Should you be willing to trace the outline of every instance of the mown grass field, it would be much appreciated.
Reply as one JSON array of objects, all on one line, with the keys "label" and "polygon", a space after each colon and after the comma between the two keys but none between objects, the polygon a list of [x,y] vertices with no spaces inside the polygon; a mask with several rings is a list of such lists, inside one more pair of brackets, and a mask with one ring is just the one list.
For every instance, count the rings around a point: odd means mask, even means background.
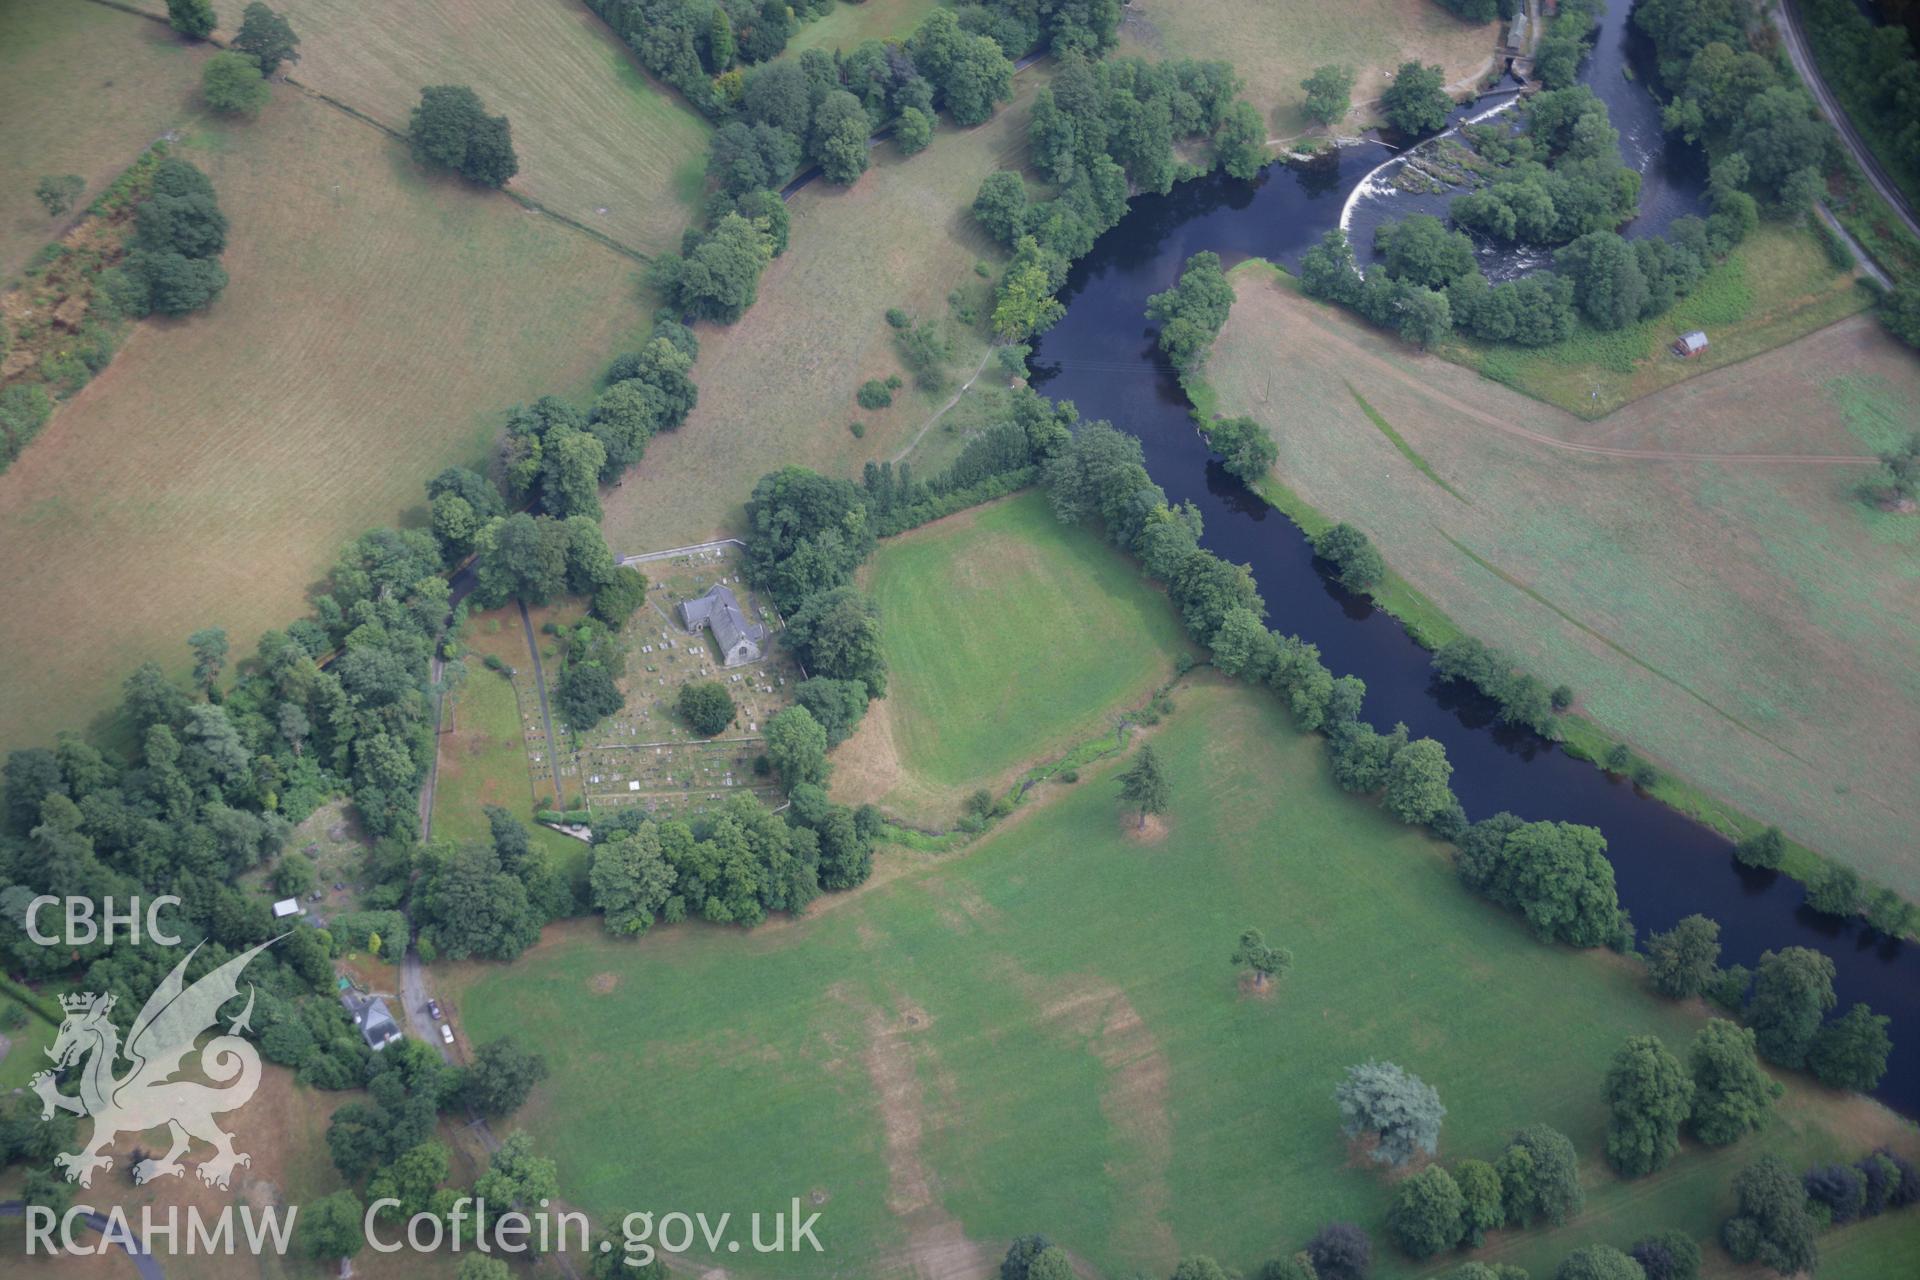
[{"label": "mown grass field", "polygon": [[1110,728],[1113,715],[1138,703],[1174,674],[1175,657],[1189,648],[1165,599],[1142,581],[1134,567],[1087,529],[1060,525],[1037,489],[882,542],[867,573],[867,585],[882,612],[890,681],[888,698],[873,705],[859,732],[835,754],[842,793],[926,820],[951,821],[963,791],[984,785],[998,790],[1013,772]]},{"label": "mown grass field", "polygon": [[284,89],[257,122],[196,129],[178,152],[210,172],[233,228],[223,262],[233,281],[209,311],[176,321],[143,323],[105,372],[56,414],[43,433],[0,479],[0,591],[23,606],[0,611],[0,650],[9,656],[0,686],[0,748],[43,742],[117,704],[120,681],[144,658],[185,670],[185,635],[207,624],[227,626],[237,654],[250,653],[258,632],[296,618],[343,543],[370,525],[423,514],[423,483],[445,465],[480,461],[512,405],[548,392],[581,394],[644,324],[630,259],[509,201],[418,175],[402,148],[366,124]]},{"label": "mown grass field", "polygon": [[[1920,889],[1908,838],[1920,798],[1890,742],[1912,742],[1920,728],[1920,676],[1910,658],[1920,637],[1920,521],[1868,509],[1849,493],[1865,468],[1837,464],[1673,459],[1669,453],[1871,455],[1919,424],[1920,367],[1866,316],[1850,318],[1782,348],[1647,396],[1597,423],[1584,423],[1437,358],[1418,354],[1350,317],[1309,301],[1259,263],[1235,272],[1238,300],[1206,370],[1218,413],[1249,413],[1272,426],[1281,455],[1274,477],[1327,517],[1354,521],[1374,538],[1393,567],[1465,631],[1513,651],[1529,669],[1577,690],[1580,711],[1714,796],[1911,895]],[[1428,477],[1370,416],[1369,407],[1458,497]],[[1608,457],[1579,449],[1639,450],[1645,457]]]},{"label": "mown grass field", "polygon": [[[1854,273],[1836,270],[1811,232],[1766,223],[1667,314],[1609,334],[1583,324],[1563,343],[1534,350],[1457,339],[1440,347],[1441,354],[1582,418],[1600,418],[1639,398],[1712,370],[1736,364],[1871,307],[1871,296],[1855,283]],[[1668,348],[1676,337],[1695,328],[1709,332],[1710,349],[1688,361],[1674,358]]]},{"label": "mown grass field", "polygon": [[1410,57],[1441,66],[1450,85],[1456,85],[1462,94],[1492,68],[1498,24],[1478,26],[1462,21],[1431,0],[1362,0],[1358,4],[1328,5],[1302,0],[1139,0],[1125,10],[1119,52],[1123,55],[1224,60],[1232,64],[1246,83],[1246,97],[1262,110],[1275,138],[1320,131],[1300,111],[1305,95],[1299,84],[1319,65],[1337,63],[1353,66],[1357,75],[1352,97],[1357,110],[1334,128],[1336,133],[1356,133],[1362,123],[1379,120],[1372,104],[1390,83],[1389,73]]},{"label": "mown grass field", "polygon": [[206,47],[186,44],[166,29],[98,5],[67,0],[10,0],[0,7],[0,120],[6,121],[6,145],[0,148],[0,281],[12,276],[75,215],[51,220],[32,192],[40,176],[76,173],[88,181],[81,209],[161,134],[199,115],[198,82]]},{"label": "mown grass field", "polygon": [[[472,86],[493,113],[508,115],[521,168],[511,188],[644,254],[672,250],[697,211],[710,126],[675,95],[647,77],[618,39],[578,0],[406,0],[288,0],[277,7],[301,38],[299,62],[286,69],[296,80],[402,132],[424,86],[451,83]],[[222,39],[236,32],[245,0],[217,0]],[[165,14],[161,0],[140,0],[145,9]]]},{"label": "mown grass field", "polygon": [[[1442,847],[1331,787],[1317,741],[1297,735],[1271,701],[1220,681],[1201,681],[1154,734],[1174,795],[1165,838],[1139,844],[1116,800],[1117,760],[1070,787],[1051,786],[992,837],[944,860],[890,854],[875,886],[750,933],[702,926],[661,927],[637,944],[610,943],[587,921],[561,929],[511,967],[469,966],[453,972],[469,1032],[482,1039],[509,1031],[545,1046],[555,1070],[518,1118],[550,1141],[567,1196],[599,1216],[648,1205],[763,1212],[796,1196],[820,1208],[823,1257],[725,1257],[730,1275],[984,1275],[1012,1235],[1045,1229],[1099,1275],[1166,1274],[1178,1255],[1205,1251],[1240,1269],[1294,1250],[1327,1219],[1354,1219],[1376,1234],[1378,1276],[1436,1273],[1456,1261],[1410,1267],[1382,1237],[1389,1183],[1347,1152],[1330,1095],[1346,1066],[1376,1055],[1402,1063],[1436,1086],[1448,1108],[1441,1157],[1494,1156],[1514,1128],[1540,1120],[1567,1131],[1583,1154],[1588,1210],[1565,1228],[1501,1234],[1482,1252],[1547,1276],[1571,1249],[1675,1224],[1706,1240],[1729,1207],[1731,1174],[1765,1149],[1801,1165],[1912,1135],[1878,1106],[1794,1085],[1765,1135],[1714,1153],[1690,1150],[1656,1178],[1621,1184],[1603,1169],[1605,1062],[1627,1035],[1651,1031],[1679,1048],[1701,1020],[1699,1010],[1655,999],[1618,957],[1542,947],[1517,922],[1458,888]],[[1226,955],[1249,924],[1294,950],[1295,967],[1271,999],[1243,995]],[[1884,1255],[1920,1244],[1920,1220],[1908,1215],[1862,1249]]]},{"label": "mown grass field", "polygon": [[[1005,257],[976,226],[969,207],[982,179],[995,169],[1024,167],[1029,103],[1044,71],[1035,66],[1016,80],[1017,98],[984,124],[965,131],[943,122],[929,150],[905,159],[887,143],[873,151],[874,167],[849,188],[815,182],[793,197],[790,247],[763,275],[756,304],[732,326],[700,325],[701,356],[692,375],[700,388],[700,403],[681,429],[655,439],[622,488],[605,495],[604,529],[617,555],[670,548],[739,530],[745,501],[758,477],[782,463],[799,463],[833,475],[857,475],[864,461],[891,458],[952,395],[905,388],[882,413],[860,411],[854,396],[863,380],[904,373],[884,313],[896,305],[923,319],[945,320],[955,344],[950,376],[955,387],[987,357],[984,329],[952,323],[948,294],[977,295],[987,282],[973,272],[974,264]],[[858,418],[865,435],[856,439],[848,425]]]},{"label": "mown grass field", "polygon": [[807,49],[850,50],[867,39],[904,41],[937,5],[936,0],[843,0],[826,15],[799,27],[786,46],[785,56],[796,56]]}]

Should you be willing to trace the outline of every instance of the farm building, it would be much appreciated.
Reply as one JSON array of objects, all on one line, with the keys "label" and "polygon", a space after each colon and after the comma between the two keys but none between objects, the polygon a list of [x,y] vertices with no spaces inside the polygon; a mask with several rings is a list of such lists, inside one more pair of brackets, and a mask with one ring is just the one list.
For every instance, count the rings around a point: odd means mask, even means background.
[{"label": "farm building", "polygon": [[1691,358],[1705,351],[1709,345],[1707,335],[1702,331],[1692,331],[1682,336],[1674,342],[1672,349],[1675,354],[1683,358]]},{"label": "farm building", "polygon": [[297,897],[291,897],[274,902],[272,907],[273,917],[277,920],[295,916],[303,915],[304,911]]},{"label": "farm building", "polygon": [[720,647],[723,666],[732,667],[760,660],[767,635],[766,628],[749,620],[731,590],[724,585],[716,584],[700,597],[683,602],[681,608],[683,621],[690,631],[697,631],[704,626],[710,628]]}]

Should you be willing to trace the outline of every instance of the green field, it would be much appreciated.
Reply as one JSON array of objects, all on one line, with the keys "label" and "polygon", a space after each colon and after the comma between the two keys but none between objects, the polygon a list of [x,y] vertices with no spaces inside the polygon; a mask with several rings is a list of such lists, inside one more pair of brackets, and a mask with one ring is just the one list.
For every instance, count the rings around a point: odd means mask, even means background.
[{"label": "green field", "polygon": [[[1601,332],[1581,322],[1571,338],[1552,346],[1530,349],[1456,339],[1440,346],[1440,354],[1583,418],[1596,419],[1652,392],[1765,353],[1871,306],[1871,294],[1854,284],[1855,274],[1837,270],[1810,231],[1767,223],[1702,280],[1698,288],[1666,314],[1614,332]],[[1679,334],[1696,329],[1710,333],[1709,351],[1686,361],[1673,358],[1668,347]]]},{"label": "green field", "polygon": [[[979,296],[987,284],[972,267],[1006,256],[978,228],[968,208],[982,179],[995,169],[1025,166],[1030,98],[1045,72],[1035,66],[1016,80],[1017,98],[982,126],[964,130],[942,123],[929,150],[908,159],[884,143],[873,152],[874,167],[849,188],[815,182],[793,197],[790,248],[765,271],[756,304],[733,326],[700,325],[701,356],[692,374],[700,389],[699,404],[682,428],[655,439],[622,488],[605,495],[604,529],[617,555],[664,549],[738,531],[745,502],[757,478],[781,463],[797,463],[834,475],[857,475],[864,461],[892,458],[952,394],[903,390],[889,409],[872,414],[859,409],[854,396],[862,381],[903,372],[885,312],[895,306],[946,325],[956,348],[950,371],[956,387],[987,360],[985,328],[954,323],[947,298],[956,288]],[[856,439],[847,424],[861,420],[864,436]]]},{"label": "green field", "polygon": [[1357,110],[1334,129],[1346,134],[1379,117],[1371,105],[1389,82],[1388,73],[1409,57],[1440,66],[1460,97],[1492,69],[1497,24],[1477,26],[1463,22],[1431,0],[1364,0],[1339,6],[1300,0],[1139,0],[1125,8],[1119,52],[1123,55],[1227,60],[1246,83],[1246,97],[1263,111],[1276,137],[1295,137],[1311,127],[1299,109],[1305,95],[1299,84],[1320,64],[1342,63],[1358,72],[1352,97]]},{"label": "green field", "polygon": [[904,41],[937,5],[937,0],[843,0],[824,16],[799,27],[786,46],[785,56],[794,56],[808,49],[849,50],[869,39]]},{"label": "green field", "polygon": [[874,705],[862,730],[835,757],[845,768],[841,790],[928,817],[951,818],[962,789],[999,785],[1043,754],[1051,754],[1112,727],[1113,713],[1135,705],[1174,674],[1174,657],[1187,650],[1173,611],[1125,559],[1087,529],[1060,525],[1041,492],[1034,490],[881,543],[867,581],[884,620],[890,696]]},{"label": "green field", "polygon": [[[468,84],[493,112],[508,115],[521,168],[511,188],[642,253],[672,249],[698,211],[709,125],[675,95],[651,80],[599,20],[579,0],[287,0],[276,6],[301,38],[300,60],[286,70],[296,81],[401,131],[424,86],[449,83]],[[216,0],[222,38],[236,31],[245,0]],[[140,0],[149,11],[165,13],[161,0]]]},{"label": "green field", "polygon": [[[1609,955],[1552,949],[1456,885],[1442,847],[1330,787],[1317,741],[1297,735],[1270,701],[1219,681],[1191,687],[1155,737],[1175,796],[1164,840],[1140,845],[1119,809],[1111,764],[1072,787],[1046,787],[1036,807],[963,854],[936,861],[898,854],[869,892],[824,901],[804,919],[758,930],[664,926],[636,945],[609,942],[587,923],[561,930],[510,968],[470,966],[455,972],[470,1035],[513,1033],[546,1046],[555,1071],[518,1118],[552,1144],[569,1197],[599,1216],[666,1204],[745,1213],[802,1198],[820,1206],[824,1258],[726,1259],[730,1274],[969,1275],[1023,1231],[1047,1230],[1097,1274],[1166,1273],[1176,1255],[1205,1250],[1242,1269],[1293,1249],[1330,1217],[1357,1220],[1379,1235],[1390,1187],[1346,1152],[1329,1094],[1347,1065],[1376,1055],[1400,1062],[1436,1086],[1448,1108],[1442,1158],[1492,1157],[1513,1128],[1541,1120],[1567,1131],[1585,1156],[1588,1212],[1564,1229],[1505,1233],[1485,1251],[1545,1276],[1570,1249],[1597,1239],[1623,1246],[1651,1228],[1677,1224],[1705,1239],[1726,1211],[1731,1173],[1766,1148],[1799,1164],[1853,1153],[1904,1128],[1876,1105],[1795,1086],[1764,1136],[1712,1153],[1690,1150],[1655,1179],[1621,1184],[1600,1163],[1604,1063],[1627,1034],[1657,1032],[1678,1048],[1701,1015],[1645,993],[1634,968]],[[1238,931],[1253,924],[1294,951],[1295,967],[1272,999],[1242,996],[1226,956]],[[1920,1245],[1920,1220],[1907,1215],[1872,1250]],[[1418,1274],[1381,1242],[1377,1275]]]},{"label": "green field", "polygon": [[6,122],[6,143],[0,147],[0,281],[12,276],[69,221],[54,222],[33,195],[34,184],[45,174],[78,174],[88,181],[81,208],[161,134],[198,116],[198,79],[206,48],[187,44],[163,28],[98,5],[70,0],[10,0],[0,7],[0,119]]},{"label": "green field", "polygon": [[[256,122],[205,126],[182,139],[177,152],[209,171],[232,227],[223,262],[233,281],[209,311],[179,320],[143,322],[102,375],[58,411],[35,443],[0,478],[0,592],[36,606],[0,610],[0,749],[47,741],[118,703],[120,681],[144,658],[186,668],[185,635],[207,624],[227,626],[237,655],[250,653],[259,631],[293,620],[343,544],[370,525],[422,514],[424,482],[444,466],[481,460],[512,405],[548,392],[581,395],[644,323],[633,261],[504,198],[421,177],[400,146],[367,124],[301,94],[282,91]],[[116,14],[139,31],[154,24]]]},{"label": "green field", "polygon": [[1281,455],[1273,478],[1318,512],[1365,528],[1400,575],[1465,631],[1513,651],[1530,671],[1576,689],[1576,709],[1709,794],[1910,895],[1920,892],[1920,872],[1908,836],[1920,805],[1909,771],[1882,747],[1920,732],[1920,676],[1911,659],[1920,638],[1920,521],[1868,509],[1849,494],[1862,466],[1765,458],[1870,456],[1919,424],[1920,366],[1867,316],[1852,317],[1771,352],[1645,396],[1597,423],[1581,422],[1308,300],[1259,263],[1235,271],[1239,299],[1208,363],[1209,411],[1251,414],[1273,426]]}]

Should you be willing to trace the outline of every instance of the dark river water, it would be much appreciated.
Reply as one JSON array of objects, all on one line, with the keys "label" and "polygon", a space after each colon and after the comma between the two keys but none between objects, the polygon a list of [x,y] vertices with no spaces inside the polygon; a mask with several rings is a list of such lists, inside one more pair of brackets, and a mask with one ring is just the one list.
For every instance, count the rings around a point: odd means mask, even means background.
[{"label": "dark river water", "polygon": [[[1251,184],[1214,176],[1181,185],[1168,195],[1143,197],[1073,270],[1062,296],[1066,317],[1038,340],[1031,362],[1036,386],[1050,396],[1075,401],[1084,417],[1106,419],[1141,439],[1149,472],[1174,501],[1192,501],[1205,516],[1203,545],[1232,562],[1250,564],[1269,609],[1269,625],[1316,643],[1334,673],[1359,675],[1367,684],[1366,715],[1382,728],[1404,720],[1413,734],[1442,741],[1454,767],[1453,786],[1475,819],[1506,809],[1528,820],[1554,819],[1597,826],[1606,837],[1621,899],[1644,937],[1696,912],[1720,922],[1724,964],[1755,965],[1762,950],[1798,944],[1828,953],[1836,965],[1839,1012],[1862,1000],[1893,1019],[1894,1055],[1877,1097],[1911,1117],[1920,1111],[1920,948],[1871,932],[1860,919],[1840,920],[1810,911],[1796,881],[1738,866],[1727,840],[1528,732],[1497,725],[1485,700],[1433,679],[1429,656],[1394,619],[1329,582],[1296,525],[1224,473],[1195,431],[1184,393],[1160,357],[1144,312],[1148,296],[1171,285],[1190,254],[1211,249],[1229,262],[1255,255],[1291,265],[1337,218],[1347,194],[1388,153],[1373,145],[1346,149],[1322,168],[1271,167]],[[1656,109],[1639,81],[1620,75],[1622,15],[1609,15],[1590,68],[1623,136],[1623,151],[1648,167],[1642,222],[1677,216],[1697,200],[1696,170],[1687,159],[1662,154]],[[1652,114],[1613,105],[1616,99],[1643,98]]]}]

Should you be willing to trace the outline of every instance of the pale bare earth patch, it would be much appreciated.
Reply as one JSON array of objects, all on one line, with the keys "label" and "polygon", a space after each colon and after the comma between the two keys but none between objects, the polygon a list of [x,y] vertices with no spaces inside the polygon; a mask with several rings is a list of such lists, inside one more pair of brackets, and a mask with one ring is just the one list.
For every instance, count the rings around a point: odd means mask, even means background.
[{"label": "pale bare earth patch", "polygon": [[618,976],[611,972],[603,972],[593,976],[589,981],[588,985],[591,992],[596,995],[607,995],[612,993],[618,985]]},{"label": "pale bare earth patch", "polygon": [[[1677,775],[1911,896],[1920,884],[1908,834],[1920,810],[1920,792],[1898,762],[1920,747],[1920,673],[1911,660],[1920,620],[1912,535],[1850,495],[1869,449],[1851,428],[1837,384],[1868,386],[1899,416],[1920,400],[1920,369],[1865,317],[1850,317],[1784,347],[1651,394],[1596,422],[1585,422],[1437,358],[1418,353],[1282,286],[1245,272],[1235,277],[1239,297],[1207,369],[1224,413],[1249,413],[1277,428],[1278,477],[1318,512],[1365,528],[1391,565],[1469,632],[1508,649],[1545,680],[1573,685],[1587,714]],[[1460,497],[1423,474],[1366,415],[1357,392]]]},{"label": "pale bare earth patch", "polygon": [[1142,845],[1158,845],[1165,840],[1169,832],[1169,824],[1162,815],[1147,815],[1143,821],[1137,813],[1123,813],[1120,820],[1124,836],[1131,843]]},{"label": "pale bare earth patch", "polygon": [[922,1157],[921,1146],[926,1125],[927,1105],[911,1038],[931,1024],[924,1012],[907,1004],[892,1014],[874,1008],[867,1019],[869,1042],[863,1059],[885,1125],[888,1178],[887,1207],[908,1232],[907,1256],[881,1268],[878,1274],[897,1274],[899,1265],[919,1280],[980,1280],[994,1269],[987,1248],[967,1238],[960,1223],[939,1203],[935,1175]]}]

